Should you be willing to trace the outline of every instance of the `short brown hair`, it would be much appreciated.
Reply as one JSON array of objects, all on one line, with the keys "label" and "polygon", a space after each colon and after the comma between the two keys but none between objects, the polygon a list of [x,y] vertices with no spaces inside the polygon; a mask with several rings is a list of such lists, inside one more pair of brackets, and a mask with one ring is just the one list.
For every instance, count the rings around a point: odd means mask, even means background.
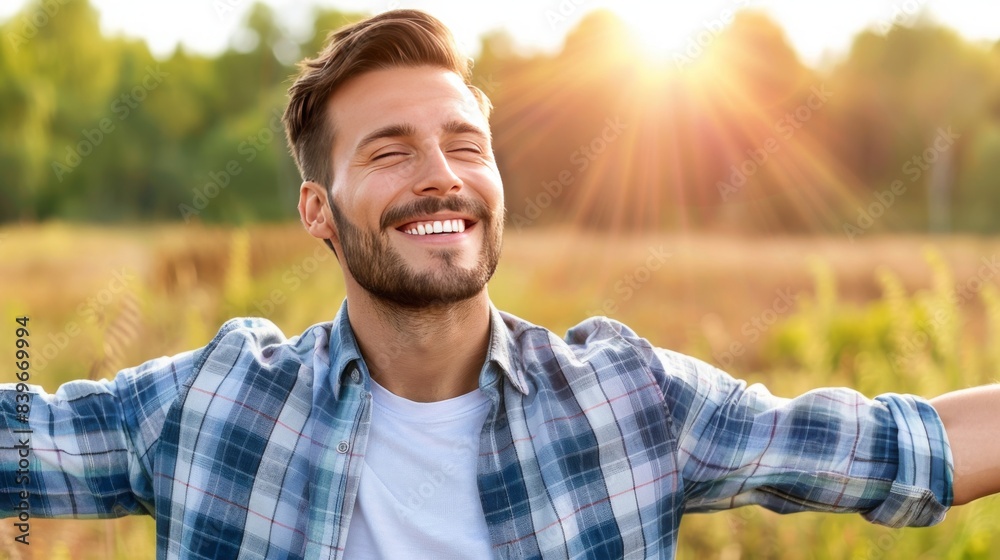
[{"label": "short brown hair", "polygon": [[326,114],[326,102],[336,89],[352,78],[368,71],[398,67],[433,66],[452,71],[461,76],[476,98],[483,113],[488,119],[492,107],[488,97],[471,83],[471,60],[462,56],[449,29],[436,18],[418,10],[392,10],[344,27],[330,34],[323,49],[316,58],[303,60],[299,65],[300,71],[289,91],[290,99],[283,118],[290,149],[303,179],[316,182],[329,189],[333,179],[331,152],[334,131]]}]

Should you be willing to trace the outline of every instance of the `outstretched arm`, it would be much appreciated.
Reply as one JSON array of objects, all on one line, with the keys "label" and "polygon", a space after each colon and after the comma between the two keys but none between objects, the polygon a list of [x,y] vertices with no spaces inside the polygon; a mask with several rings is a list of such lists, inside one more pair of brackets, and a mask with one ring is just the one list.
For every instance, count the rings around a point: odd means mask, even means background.
[{"label": "outstretched arm", "polygon": [[952,466],[944,424],[930,402],[912,395],[884,394],[872,399],[846,387],[817,389],[790,399],[773,396],[761,385],[750,386],[699,360],[656,348],[653,363],[653,378],[663,379],[664,396],[676,433],[679,469],[685,491],[685,507],[688,512],[710,511],[756,504],[783,514],[801,511],[858,512],[871,522],[893,527],[933,525],[943,519],[952,501]]},{"label": "outstretched arm", "polygon": [[954,504],[961,505],[981,497],[1000,492],[1000,384],[946,393],[930,401],[943,421],[953,456],[955,470],[953,482]]},{"label": "outstretched arm", "polygon": [[[170,358],[160,358],[120,372],[112,381],[73,381],[65,384],[54,394],[47,393],[37,386],[19,387],[13,384],[0,384],[0,518],[15,517],[27,511],[37,517],[112,517],[153,511],[153,495],[149,451],[156,442],[166,412],[191,368],[193,353],[189,352]],[[30,413],[22,406],[30,402]]]}]

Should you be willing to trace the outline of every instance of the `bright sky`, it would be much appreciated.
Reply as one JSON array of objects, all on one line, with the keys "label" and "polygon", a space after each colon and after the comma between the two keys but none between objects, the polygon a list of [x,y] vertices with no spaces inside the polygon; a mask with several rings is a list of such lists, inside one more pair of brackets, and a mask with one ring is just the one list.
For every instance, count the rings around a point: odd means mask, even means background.
[{"label": "bright sky", "polygon": [[[683,50],[689,41],[727,20],[732,10],[747,6],[764,10],[780,23],[804,60],[811,64],[845,52],[856,32],[868,27],[882,28],[895,19],[904,24],[912,22],[923,12],[973,40],[1000,41],[1000,3],[989,0],[842,0],[838,2],[804,2],[800,0],[721,0],[654,2],[647,0],[505,0],[501,2],[472,2],[465,0],[263,0],[274,9],[288,29],[300,33],[309,28],[309,15],[314,5],[375,13],[398,7],[425,9],[445,22],[470,54],[475,54],[480,34],[498,28],[506,28],[518,45],[527,49],[553,51],[560,46],[565,34],[587,11],[604,6],[621,15],[636,31],[637,36],[650,47],[667,56]],[[107,33],[144,38],[156,55],[168,55],[179,41],[193,51],[214,55],[224,49],[254,0],[90,0],[100,13],[102,29]],[[28,0],[11,0],[0,3],[0,20],[6,20]]]}]

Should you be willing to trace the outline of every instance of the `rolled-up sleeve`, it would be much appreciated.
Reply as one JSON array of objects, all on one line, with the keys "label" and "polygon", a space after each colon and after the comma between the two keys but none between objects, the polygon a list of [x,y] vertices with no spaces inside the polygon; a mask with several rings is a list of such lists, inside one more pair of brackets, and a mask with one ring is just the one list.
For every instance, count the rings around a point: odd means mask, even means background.
[{"label": "rolled-up sleeve", "polygon": [[940,522],[953,501],[952,485],[953,479],[953,461],[944,426],[935,409],[924,399],[910,395],[887,394],[878,397],[874,400],[888,409],[897,428],[896,475],[886,499],[876,508],[864,514],[869,521],[893,527],[912,526],[927,526]]},{"label": "rolled-up sleeve", "polygon": [[653,362],[654,376],[660,381],[677,443],[678,463],[684,487],[686,512],[710,511],[757,504],[782,514],[801,511],[858,512],[871,522],[896,527],[930,525],[941,521],[952,502],[953,462],[941,418],[925,399],[909,395],[886,394],[872,400],[849,388],[818,389],[791,399],[776,397],[759,384],[750,386],[697,359],[657,348]]}]

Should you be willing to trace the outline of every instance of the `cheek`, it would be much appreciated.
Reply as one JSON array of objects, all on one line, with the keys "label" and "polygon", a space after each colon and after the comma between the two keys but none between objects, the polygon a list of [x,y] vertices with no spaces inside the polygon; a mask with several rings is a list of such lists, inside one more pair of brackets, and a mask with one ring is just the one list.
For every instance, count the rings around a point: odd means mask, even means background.
[{"label": "cheek", "polygon": [[371,182],[361,182],[350,193],[338,199],[345,217],[354,224],[365,229],[378,229],[382,214],[390,203],[389,192],[386,186]]},{"label": "cheek", "polygon": [[495,186],[494,190],[492,192],[492,197],[493,206],[499,209],[500,212],[502,212],[505,205],[505,200],[503,187],[502,183],[498,181]]},{"label": "cheek", "polygon": [[504,195],[502,182],[498,171],[494,168],[479,169],[474,175],[472,184],[475,186],[475,190],[479,193],[482,198],[492,205],[502,205],[504,200]]},{"label": "cheek", "polygon": [[495,190],[497,199],[502,207],[504,201],[504,190],[502,182],[498,172],[496,176],[496,181]]}]

